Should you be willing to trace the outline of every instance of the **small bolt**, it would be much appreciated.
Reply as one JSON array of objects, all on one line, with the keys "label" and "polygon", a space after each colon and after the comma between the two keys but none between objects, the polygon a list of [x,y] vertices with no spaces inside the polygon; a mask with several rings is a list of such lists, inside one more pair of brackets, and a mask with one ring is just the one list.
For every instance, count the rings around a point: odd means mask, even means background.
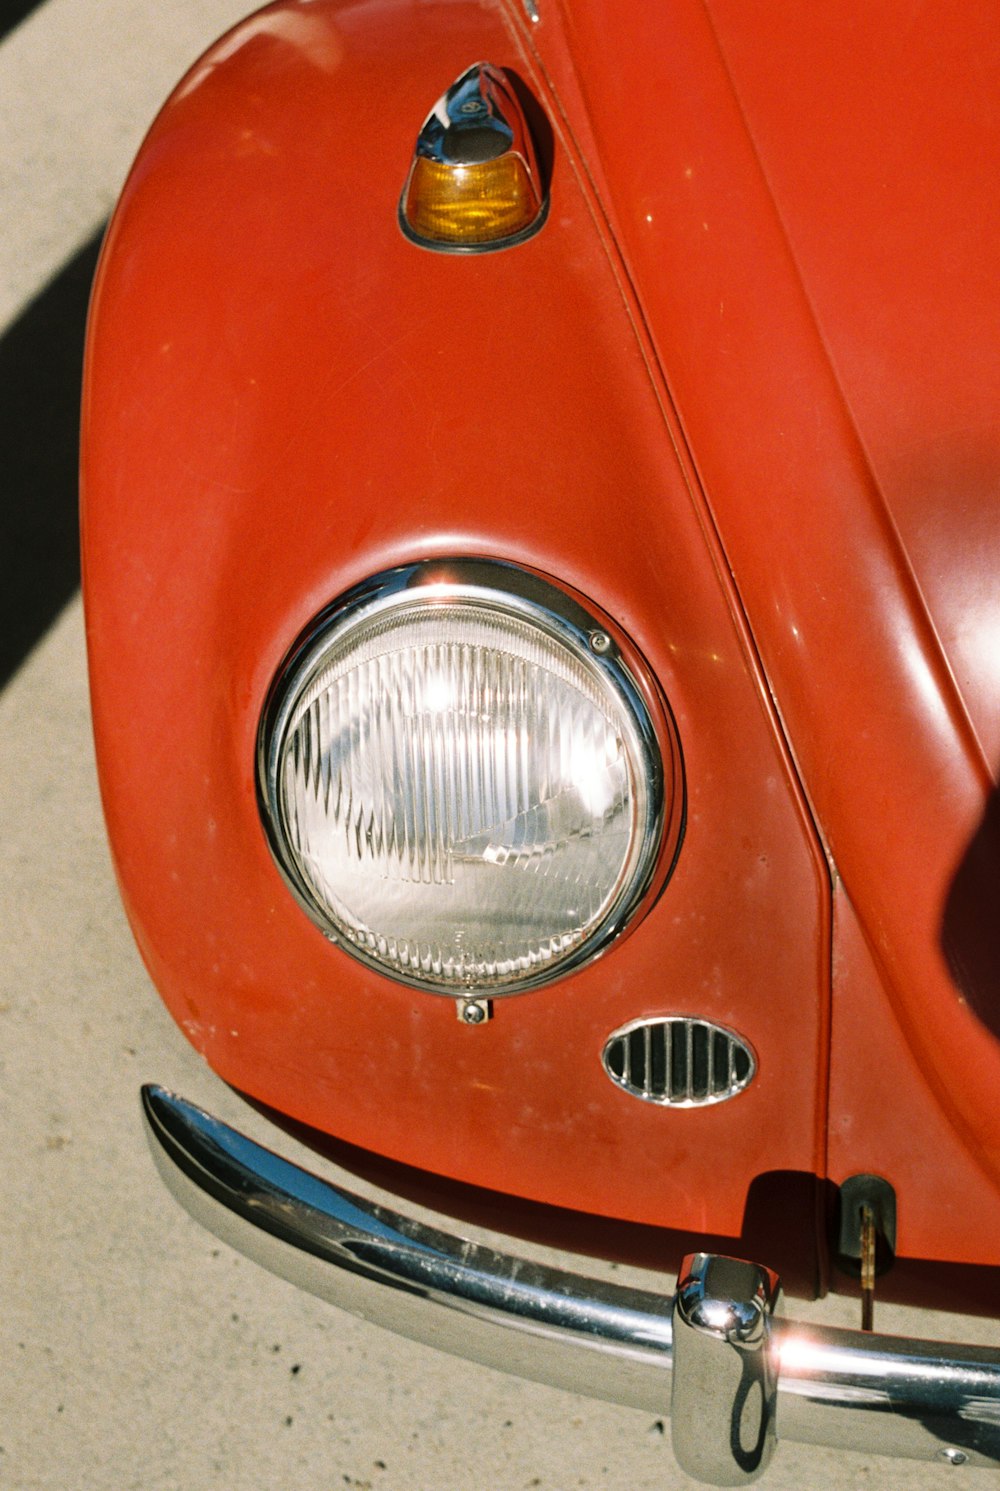
[{"label": "small bolt", "polygon": [[591,632],[589,640],[592,651],[601,656],[608,654],[611,650],[612,645],[610,637],[606,633],[599,631]]},{"label": "small bolt", "polygon": [[485,111],[485,104],[477,100],[470,100],[460,105],[459,112],[465,115],[474,115]]},{"label": "small bolt", "polygon": [[459,1001],[458,1016],[463,1023],[475,1026],[485,1023],[492,1016],[489,1001],[469,999]]},{"label": "small bolt", "polygon": [[957,1466],[967,1463],[968,1457],[966,1453],[954,1447],[948,1447],[938,1450],[936,1458],[945,1462],[951,1465]]}]

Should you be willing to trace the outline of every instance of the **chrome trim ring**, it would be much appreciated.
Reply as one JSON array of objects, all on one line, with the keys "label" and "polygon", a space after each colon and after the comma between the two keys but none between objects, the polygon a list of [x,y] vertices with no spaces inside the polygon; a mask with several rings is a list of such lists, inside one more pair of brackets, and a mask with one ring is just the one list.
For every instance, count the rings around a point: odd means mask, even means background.
[{"label": "chrome trim ring", "polygon": [[[259,809],[271,852],[291,893],[322,932],[362,964],[409,986],[454,998],[499,997],[525,992],[570,974],[599,956],[653,903],[672,871],[682,836],[684,796],[680,751],[672,720],[648,670],[615,628],[555,584],[515,565],[498,561],[461,558],[416,563],[378,574],[346,593],[316,618],[282,664],[269,692],[258,731],[257,780]],[[349,936],[320,901],[296,861],[280,781],[286,740],[297,705],[337,649],[345,648],[353,636],[415,606],[455,603],[502,615],[546,634],[589,671],[607,697],[614,699],[635,771],[644,788],[644,817],[632,825],[629,856],[623,863],[621,885],[580,942],[530,971],[498,981],[443,984],[413,967],[394,963]]]}]

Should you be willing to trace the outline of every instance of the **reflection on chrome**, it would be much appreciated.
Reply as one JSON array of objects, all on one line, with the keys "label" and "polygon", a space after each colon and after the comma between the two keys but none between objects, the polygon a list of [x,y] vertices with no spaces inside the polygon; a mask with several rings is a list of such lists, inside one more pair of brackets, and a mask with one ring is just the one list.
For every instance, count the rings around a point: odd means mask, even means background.
[{"label": "reflection on chrome", "polygon": [[682,1469],[697,1480],[714,1485],[742,1485],[757,1479],[767,1467],[774,1449],[777,1396],[777,1365],[769,1346],[774,1312],[781,1291],[778,1277],[773,1272],[740,1260],[701,1253],[684,1258],[673,1305],[673,1384],[671,1408],[674,1452]]},{"label": "reflection on chrome", "polygon": [[340,1189],[278,1156],[160,1087],[143,1089],[144,1114],[154,1158],[169,1189],[191,1214],[224,1241],[320,1298],[418,1341],[512,1373],[660,1415],[703,1398],[700,1410],[705,1442],[693,1449],[682,1425],[674,1425],[679,1457],[718,1484],[737,1485],[755,1479],[765,1467],[774,1431],[778,1438],[940,1463],[1000,1467],[1000,1350],[920,1341],[788,1323],[773,1315],[779,1284],[769,1269],[701,1253],[685,1261],[674,1325],[669,1296],[599,1281],[534,1263],[446,1234]]},{"label": "reflection on chrome", "polygon": [[512,565],[482,560],[452,560],[444,582],[441,562],[414,564],[371,577],[318,616],[278,672],[261,724],[257,778],[263,822],[279,871],[314,923],[352,955],[410,986],[455,997],[471,991],[490,997],[525,992],[584,966],[602,952],[651,904],[671,866],[683,815],[683,782],[671,723],[639,658],[625,658],[594,615],[558,587]]}]

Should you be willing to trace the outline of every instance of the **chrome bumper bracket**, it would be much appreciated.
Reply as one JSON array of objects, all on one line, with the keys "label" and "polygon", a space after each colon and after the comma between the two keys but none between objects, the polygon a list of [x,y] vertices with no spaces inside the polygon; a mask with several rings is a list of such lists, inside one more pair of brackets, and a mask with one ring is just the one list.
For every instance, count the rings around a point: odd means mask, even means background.
[{"label": "chrome bumper bracket", "polygon": [[755,1480],[766,1469],[774,1449],[778,1375],[771,1340],[773,1314],[781,1292],[777,1274],[742,1260],[701,1253],[684,1258],[673,1303],[672,1441],[678,1464],[693,1478],[716,1486],[739,1486]]},{"label": "chrome bumper bracket", "polygon": [[153,1156],[170,1191],[212,1233],[280,1276],[337,1306],[421,1342],[508,1372],[662,1416],[672,1402],[674,1447],[683,1469],[712,1485],[741,1485],[763,1473],[776,1437],[940,1463],[1000,1467],[1000,1350],[919,1341],[783,1322],[774,1315],[779,1282],[767,1268],[699,1253],[685,1260],[676,1299],[535,1264],[426,1226],[319,1179],[162,1088],[146,1087],[141,1098]]}]

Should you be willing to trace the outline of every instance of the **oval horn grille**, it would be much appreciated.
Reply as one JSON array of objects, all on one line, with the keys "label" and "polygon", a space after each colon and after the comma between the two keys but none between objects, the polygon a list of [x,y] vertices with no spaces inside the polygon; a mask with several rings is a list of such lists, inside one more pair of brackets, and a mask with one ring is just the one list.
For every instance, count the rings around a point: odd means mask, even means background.
[{"label": "oval horn grille", "polygon": [[635,1021],[611,1034],[601,1056],[606,1073],[617,1086],[645,1101],[673,1107],[703,1106],[729,1100],[747,1087],[756,1073],[756,1059],[749,1045],[735,1033],[711,1022],[691,1017],[670,1016]]}]

